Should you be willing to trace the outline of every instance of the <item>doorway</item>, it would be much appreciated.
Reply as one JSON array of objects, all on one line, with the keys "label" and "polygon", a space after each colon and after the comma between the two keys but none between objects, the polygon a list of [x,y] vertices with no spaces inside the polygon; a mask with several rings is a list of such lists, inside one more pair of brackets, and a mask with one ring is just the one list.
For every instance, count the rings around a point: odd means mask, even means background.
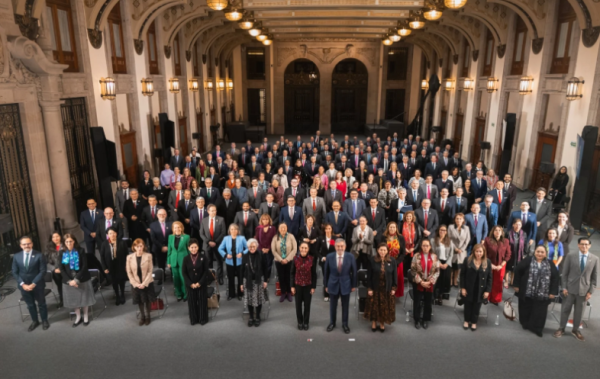
[{"label": "doorway", "polygon": [[[386,89],[386,94],[385,119],[391,119],[404,113],[405,95],[405,89]],[[404,117],[400,118],[397,120],[404,120]]]},{"label": "doorway", "polygon": [[247,88],[247,95],[248,117],[249,125],[254,126],[259,126],[266,125],[266,89],[251,88]]},{"label": "doorway", "polygon": [[585,208],[587,211],[584,216],[584,222],[591,225],[595,230],[600,230],[600,145],[596,145],[592,162],[592,176],[590,180],[589,196],[588,203]]},{"label": "doorway", "polygon": [[543,132],[539,132],[537,146],[536,148],[535,161],[533,168],[533,179],[530,184],[529,189],[535,192],[540,187],[549,188],[554,172],[545,172],[539,169],[542,163],[554,163],[557,145],[558,135]]},{"label": "doorway", "polygon": [[460,151],[462,156],[461,141],[462,143],[462,134],[464,122],[464,115],[461,113],[457,113],[456,118],[453,139],[453,146],[455,151]]},{"label": "doorway", "polygon": [[180,116],[178,119],[179,132],[180,144],[181,155],[185,157],[186,156],[188,155],[188,145],[187,122],[187,116]]},{"label": "doorway", "polygon": [[485,127],[486,119],[483,117],[475,117],[475,134],[471,151],[471,161],[476,162],[481,159],[481,143],[484,137],[485,131]]},{"label": "doorway", "polygon": [[132,131],[120,134],[121,146],[121,150],[123,169],[126,178],[129,182],[131,188],[137,188],[139,175],[138,174],[138,161],[137,156],[136,133],[135,131]]},{"label": "doorway", "polygon": [[318,130],[319,126],[320,96],[319,97],[320,84],[318,68],[312,61],[305,59],[297,59],[289,64],[286,69],[284,75],[284,109],[285,131],[289,134],[313,134]]},{"label": "doorway", "polygon": [[341,133],[346,134],[362,132],[367,121],[366,116],[368,84],[368,73],[366,68],[363,63],[355,59],[345,59],[338,63],[334,69],[332,77],[332,103],[331,126],[333,133]]}]

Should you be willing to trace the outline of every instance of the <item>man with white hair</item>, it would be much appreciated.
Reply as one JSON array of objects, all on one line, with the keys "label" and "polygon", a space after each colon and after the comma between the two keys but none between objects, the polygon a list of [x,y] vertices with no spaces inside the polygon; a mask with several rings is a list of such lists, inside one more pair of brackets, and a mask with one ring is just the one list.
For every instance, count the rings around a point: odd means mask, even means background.
[{"label": "man with white hair", "polygon": [[324,283],[325,289],[330,297],[330,323],[326,330],[330,332],[335,328],[337,319],[337,311],[338,299],[341,298],[342,304],[342,328],[346,334],[350,334],[350,329],[348,325],[349,301],[351,292],[355,292],[357,285],[357,271],[355,258],[352,254],[346,251],[346,243],[343,238],[338,238],[335,242],[335,248],[336,252],[328,254],[326,258],[324,276]]}]

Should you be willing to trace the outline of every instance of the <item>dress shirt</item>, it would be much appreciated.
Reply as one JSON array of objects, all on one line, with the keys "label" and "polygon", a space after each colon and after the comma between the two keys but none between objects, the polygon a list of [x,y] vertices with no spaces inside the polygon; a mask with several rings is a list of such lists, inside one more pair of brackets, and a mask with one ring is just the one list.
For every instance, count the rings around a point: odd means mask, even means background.
[{"label": "dress shirt", "polygon": [[171,178],[174,174],[174,171],[173,171],[169,169],[167,170],[163,170],[161,173],[160,178],[160,182],[163,187],[169,186],[171,182]]}]

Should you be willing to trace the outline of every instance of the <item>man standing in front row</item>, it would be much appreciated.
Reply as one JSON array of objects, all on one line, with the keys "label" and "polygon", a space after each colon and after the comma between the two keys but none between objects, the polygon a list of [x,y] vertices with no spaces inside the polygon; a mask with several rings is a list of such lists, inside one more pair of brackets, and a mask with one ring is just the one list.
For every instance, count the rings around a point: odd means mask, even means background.
[{"label": "man standing in front row", "polygon": [[559,329],[554,333],[554,337],[559,338],[565,333],[565,328],[572,309],[574,307],[574,312],[572,334],[577,340],[581,341],[585,340],[579,329],[581,322],[584,309],[591,297],[597,283],[597,279],[599,260],[595,255],[589,254],[591,243],[590,238],[583,237],[578,239],[578,254],[571,253],[566,257],[563,268],[561,277],[563,292],[563,297],[561,309],[561,317]]},{"label": "man standing in front row", "polygon": [[39,313],[42,320],[43,330],[47,330],[49,326],[47,309],[45,297],[45,286],[44,275],[46,274],[47,266],[46,260],[41,252],[33,250],[33,242],[31,238],[27,236],[23,236],[20,241],[21,252],[15,254],[13,258],[12,269],[12,274],[21,292],[22,297],[26,303],[33,323],[29,326],[28,331],[31,332],[40,325],[36,304],[36,300],[39,308]]},{"label": "man standing in front row", "polygon": [[335,253],[331,253],[327,255],[324,269],[324,281],[325,291],[330,295],[330,323],[326,330],[330,332],[335,328],[337,319],[337,312],[338,298],[341,297],[342,307],[342,328],[347,335],[351,332],[348,326],[349,305],[350,293],[355,291],[357,286],[357,271],[355,258],[352,254],[345,251],[346,245],[344,239],[338,238],[335,243]]}]

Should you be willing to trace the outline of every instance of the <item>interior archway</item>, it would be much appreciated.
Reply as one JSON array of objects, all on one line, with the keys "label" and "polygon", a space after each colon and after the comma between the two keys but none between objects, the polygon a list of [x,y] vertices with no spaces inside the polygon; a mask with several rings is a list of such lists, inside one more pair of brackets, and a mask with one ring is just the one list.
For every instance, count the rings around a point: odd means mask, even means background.
[{"label": "interior archway", "polygon": [[284,108],[285,132],[288,134],[314,134],[319,128],[319,87],[320,78],[318,69],[314,63],[307,59],[296,59],[287,66],[284,75]]},{"label": "interior archway", "polygon": [[334,133],[342,133],[347,134],[360,132],[366,123],[366,119],[368,84],[368,74],[367,69],[363,63],[355,59],[349,58],[341,61],[335,66],[332,76],[332,97],[331,130]]}]

